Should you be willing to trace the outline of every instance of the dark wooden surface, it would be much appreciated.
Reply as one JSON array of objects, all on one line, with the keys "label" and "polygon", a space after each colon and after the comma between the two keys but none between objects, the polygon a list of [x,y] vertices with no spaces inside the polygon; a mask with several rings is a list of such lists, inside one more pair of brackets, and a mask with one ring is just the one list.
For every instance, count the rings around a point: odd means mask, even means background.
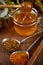
[{"label": "dark wooden surface", "polygon": [[[43,39],[40,44],[39,44],[31,58],[27,64],[28,65],[35,65],[38,60],[39,59],[41,58],[39,58],[43,51]],[[42,58],[42,60],[43,60],[43,59]],[[39,63],[40,63],[40,62],[39,61]]]},{"label": "dark wooden surface", "polygon": [[[10,56],[10,53],[8,51],[6,51],[2,48],[1,43],[4,38],[15,38],[21,41],[24,38],[25,38],[20,36],[15,32],[13,25],[11,25],[9,24],[9,27],[4,28],[2,31],[0,31],[0,63],[2,63],[3,65],[14,65],[10,62],[9,57]],[[21,44],[20,48],[18,50],[26,50],[30,45],[32,41],[33,41],[42,34],[38,35],[33,38],[29,39],[22,44]],[[32,56],[34,53],[39,44],[40,44],[41,39],[37,42],[37,44],[29,51],[30,52],[30,60]],[[39,14],[39,16],[42,16],[42,19],[41,19],[41,26],[43,28],[43,13]],[[11,21],[11,24],[12,24],[12,21]],[[43,33],[42,33],[43,34]],[[43,38],[42,38],[43,39]],[[33,59],[34,60],[34,59]],[[28,62],[29,62],[29,61]]]},{"label": "dark wooden surface", "polygon": [[43,53],[42,53],[39,58],[37,62],[36,61],[36,65],[43,65]]}]

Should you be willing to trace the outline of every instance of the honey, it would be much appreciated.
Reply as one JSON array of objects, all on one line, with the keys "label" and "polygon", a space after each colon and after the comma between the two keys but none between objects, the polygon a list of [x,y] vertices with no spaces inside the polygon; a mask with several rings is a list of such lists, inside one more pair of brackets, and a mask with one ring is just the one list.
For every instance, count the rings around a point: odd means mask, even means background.
[{"label": "honey", "polygon": [[31,35],[36,32],[37,29],[36,29],[35,25],[30,27],[20,27],[16,25],[15,24],[14,28],[17,33],[22,36],[27,36]]},{"label": "honey", "polygon": [[[37,23],[37,18],[38,18],[36,10],[34,11],[34,9],[32,9],[32,6],[28,6],[28,8],[27,8],[27,2],[22,4],[24,4],[24,6],[22,5],[22,7],[20,9],[18,9],[18,11],[15,12],[15,14],[13,15],[13,20],[14,20],[14,28],[16,32],[18,33],[19,35],[21,35],[21,36],[28,36],[34,34],[36,31],[37,29],[36,23]],[[28,3],[31,4],[31,3]],[[30,8],[28,9],[28,8]],[[26,5],[25,5],[26,4]],[[23,10],[22,10],[23,9]]]}]

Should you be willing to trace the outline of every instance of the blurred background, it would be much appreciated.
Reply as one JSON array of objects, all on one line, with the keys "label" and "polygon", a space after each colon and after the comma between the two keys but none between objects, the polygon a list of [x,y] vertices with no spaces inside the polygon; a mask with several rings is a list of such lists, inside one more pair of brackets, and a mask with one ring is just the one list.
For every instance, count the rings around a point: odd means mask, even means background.
[{"label": "blurred background", "polygon": [[[21,4],[21,3],[26,1],[31,2],[33,3],[33,7],[37,9],[39,13],[42,13],[43,15],[43,0],[0,0],[0,4],[6,4],[13,5],[17,4],[17,5]],[[0,8],[0,29],[1,31],[3,27],[8,26],[8,25],[10,21],[10,19],[8,15],[10,12],[14,11],[14,8],[8,8],[10,9],[6,8],[8,9],[4,8]],[[4,12],[4,17],[3,15]],[[5,12],[6,12],[6,13],[5,14]],[[1,14],[2,14],[2,15],[1,16]]]}]

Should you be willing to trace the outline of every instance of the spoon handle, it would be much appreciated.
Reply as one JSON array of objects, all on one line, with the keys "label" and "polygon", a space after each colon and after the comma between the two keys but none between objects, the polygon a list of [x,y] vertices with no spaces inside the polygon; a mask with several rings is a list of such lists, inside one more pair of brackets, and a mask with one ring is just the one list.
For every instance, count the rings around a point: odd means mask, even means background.
[{"label": "spoon handle", "polygon": [[29,48],[26,50],[29,51],[36,43],[42,36],[43,35],[39,36],[33,43],[32,42]]},{"label": "spoon handle", "polygon": [[27,40],[28,39],[29,39],[43,32],[43,29],[40,29],[39,31],[32,35],[23,39],[21,42],[21,43]]},{"label": "spoon handle", "polygon": [[20,8],[22,6],[20,5],[0,5],[0,8]]}]

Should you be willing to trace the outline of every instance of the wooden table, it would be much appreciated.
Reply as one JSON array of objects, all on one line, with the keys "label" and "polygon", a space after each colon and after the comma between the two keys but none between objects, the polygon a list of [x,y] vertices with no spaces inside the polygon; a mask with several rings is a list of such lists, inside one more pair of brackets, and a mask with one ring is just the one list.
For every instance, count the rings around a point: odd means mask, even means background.
[{"label": "wooden table", "polygon": [[[15,31],[12,22],[9,24],[9,27],[4,28],[2,31],[0,31],[0,63],[2,63],[3,65],[14,65],[10,62],[9,57],[10,56],[10,53],[8,51],[6,51],[2,48],[1,43],[4,38],[15,38],[21,41],[24,38],[25,38],[20,36]],[[27,40],[27,41],[24,42],[23,44],[21,44],[20,48],[18,50],[26,50],[30,46],[31,43],[30,42],[34,41],[35,39],[42,34],[40,34],[32,38]],[[40,39],[35,46],[29,51],[30,52],[30,60],[32,57],[36,49],[36,50],[40,43],[43,38],[43,37]],[[41,23],[42,25],[41,27],[43,28],[43,13],[40,13],[39,16],[42,16]],[[28,64],[30,61],[29,60],[27,64],[28,65]],[[11,23],[12,25],[10,25]],[[31,65],[31,63],[30,64]],[[42,33],[43,34],[43,33]],[[34,60],[34,59],[33,59]]]}]

